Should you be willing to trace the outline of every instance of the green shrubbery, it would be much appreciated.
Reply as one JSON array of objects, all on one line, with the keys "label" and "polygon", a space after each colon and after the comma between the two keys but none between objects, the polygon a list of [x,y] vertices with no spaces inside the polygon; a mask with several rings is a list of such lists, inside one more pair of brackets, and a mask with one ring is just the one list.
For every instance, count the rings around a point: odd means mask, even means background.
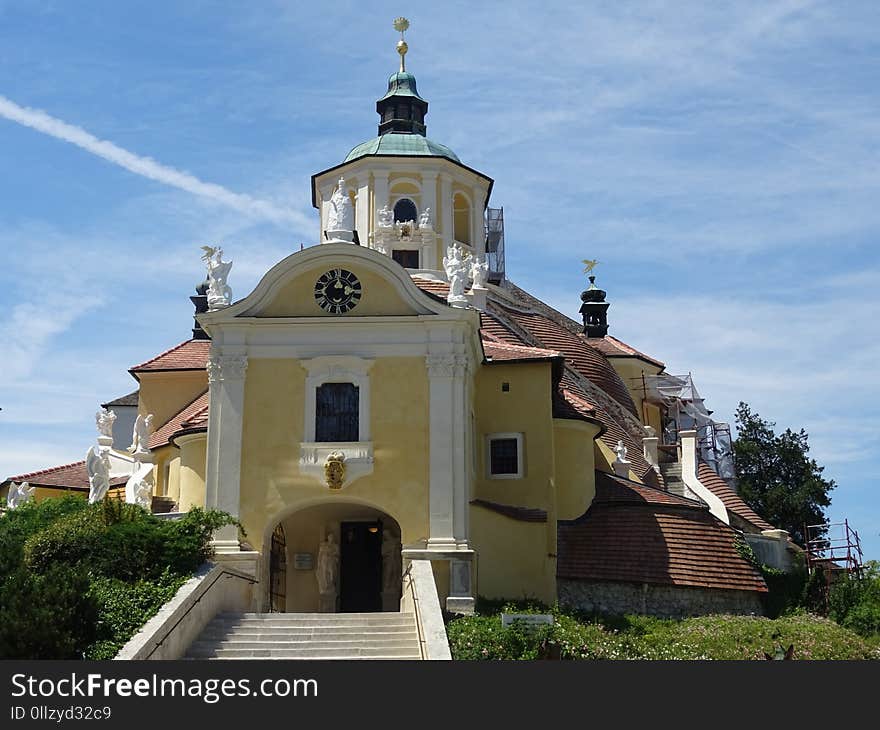
[{"label": "green shrubbery", "polygon": [[642,616],[608,617],[590,617],[560,610],[511,604],[506,610],[519,613],[534,612],[552,612],[556,623],[551,627],[521,627],[503,628],[497,611],[453,619],[446,625],[454,659],[537,659],[545,652],[549,643],[560,647],[562,659],[685,659],[690,660],[711,659],[726,660],[763,659],[765,653],[773,654],[777,647],[793,644],[795,659],[879,659],[876,648],[852,632],[827,619],[808,614],[792,614],[776,619],[748,616],[710,616],[674,621]]},{"label": "green shrubbery", "polygon": [[81,498],[71,496],[23,505],[0,518],[0,658],[111,658],[145,621],[151,617],[210,554],[210,538],[215,529],[235,522],[223,513],[194,509],[179,520],[161,520],[139,507],[109,499],[91,506]]},{"label": "green shrubbery", "polygon": [[863,576],[859,579],[846,576],[838,579],[830,589],[829,598],[829,614],[835,621],[863,636],[870,637],[880,637],[880,563],[872,561],[865,565]]}]

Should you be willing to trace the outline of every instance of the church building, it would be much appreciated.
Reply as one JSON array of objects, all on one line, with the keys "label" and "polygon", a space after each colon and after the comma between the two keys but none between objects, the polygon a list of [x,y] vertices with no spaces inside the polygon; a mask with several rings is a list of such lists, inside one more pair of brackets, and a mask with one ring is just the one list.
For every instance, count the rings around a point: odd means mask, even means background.
[{"label": "church building", "polygon": [[[428,104],[406,64],[405,22],[397,22],[399,65],[376,104],[378,133],[311,177],[315,222],[314,244],[290,254],[265,273],[253,291],[234,302],[227,281],[231,266],[219,248],[204,247],[208,276],[192,298],[197,313],[191,337],[130,368],[138,390],[99,411],[99,436],[86,461],[13,476],[3,482],[0,495],[13,494],[26,481],[38,500],[68,492],[93,493],[102,468],[105,492],[141,504],[170,519],[197,506],[236,515],[244,530],[227,527],[215,534],[216,558],[251,574],[257,579],[253,610],[263,612],[355,612],[400,610],[402,576],[412,560],[430,560],[440,604],[448,612],[471,612],[476,598],[533,599],[611,613],[638,612],[670,617],[717,612],[760,614],[766,584],[736,547],[743,540],[768,564],[786,568],[795,549],[787,535],[757,516],[736,493],[728,427],[712,420],[691,378],[667,374],[663,362],[608,334],[614,310],[591,274],[583,292],[571,291],[572,316],[556,311],[509,280],[505,270],[503,213],[491,200],[493,179],[427,136]],[[132,448],[113,430],[115,417],[135,420]]]}]

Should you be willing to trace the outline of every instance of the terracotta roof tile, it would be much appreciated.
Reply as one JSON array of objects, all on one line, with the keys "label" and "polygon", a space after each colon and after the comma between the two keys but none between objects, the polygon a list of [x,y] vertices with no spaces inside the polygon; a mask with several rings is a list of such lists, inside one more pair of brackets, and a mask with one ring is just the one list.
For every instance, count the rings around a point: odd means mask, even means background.
[{"label": "terracotta roof tile", "polygon": [[150,436],[149,449],[155,449],[169,444],[176,433],[206,426],[208,410],[208,391],[206,390],[173,416]]},{"label": "terracotta roof tile", "polygon": [[608,357],[634,357],[642,359],[661,368],[666,368],[664,363],[641,352],[630,346],[618,339],[610,335],[599,338],[584,338],[588,344],[601,352]]},{"label": "terracotta roof tile", "polygon": [[698,477],[700,482],[716,495],[723,503],[728,510],[760,530],[774,529],[773,527],[750,508],[734,490],[730,488],[724,480],[706,463],[699,464]]},{"label": "terracotta roof tile", "polygon": [[433,279],[425,278],[421,276],[415,275],[411,277],[414,283],[421,289],[427,293],[441,300],[445,303],[449,292],[449,283]]},{"label": "terracotta roof tile", "polygon": [[[84,460],[78,462],[52,467],[24,474],[9,477],[6,481],[12,481],[18,483],[26,481],[32,486],[65,487],[75,489],[89,489],[88,471]],[[125,484],[129,480],[127,476],[112,478],[110,482],[111,487]]]},{"label": "terracotta roof tile", "polygon": [[206,368],[211,344],[210,340],[188,340],[145,362],[130,368],[131,373],[153,371],[186,370],[198,370]]},{"label": "terracotta roof tile", "polygon": [[562,357],[561,353],[548,349],[514,345],[498,342],[490,338],[483,338],[484,353],[489,361],[493,362],[519,360],[529,361],[540,360],[547,360]]},{"label": "terracotta roof tile", "polygon": [[530,508],[511,505],[506,505],[480,499],[473,499],[470,504],[480,506],[519,521],[542,523],[547,523],[547,511],[537,508]]},{"label": "terracotta roof tile", "polygon": [[712,516],[704,507],[667,493],[597,472],[597,496],[584,516],[576,520],[558,522],[557,576],[561,578],[617,582],[627,582],[766,592],[766,585],[758,572],[735,549],[736,532]]},{"label": "terracotta roof tile", "polygon": [[550,318],[534,312],[526,312],[504,307],[497,303],[493,303],[504,317],[509,318],[538,341],[543,346],[563,353],[568,363],[579,373],[604,391],[621,405],[636,416],[636,409],[628,390],[618,374],[603,355],[586,344],[586,340],[571,332]]}]

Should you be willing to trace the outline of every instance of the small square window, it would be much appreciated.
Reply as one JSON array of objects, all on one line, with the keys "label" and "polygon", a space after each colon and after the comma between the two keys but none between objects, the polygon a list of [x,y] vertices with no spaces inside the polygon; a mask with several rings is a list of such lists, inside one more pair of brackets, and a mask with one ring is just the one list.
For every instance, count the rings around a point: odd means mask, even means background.
[{"label": "small square window", "polygon": [[524,476],[523,465],[522,434],[513,433],[509,434],[491,434],[488,438],[488,477],[494,479],[503,479],[520,478]]},{"label": "small square window", "polygon": [[405,268],[415,269],[419,269],[419,251],[413,250],[402,250],[396,249],[392,251],[392,259]]}]

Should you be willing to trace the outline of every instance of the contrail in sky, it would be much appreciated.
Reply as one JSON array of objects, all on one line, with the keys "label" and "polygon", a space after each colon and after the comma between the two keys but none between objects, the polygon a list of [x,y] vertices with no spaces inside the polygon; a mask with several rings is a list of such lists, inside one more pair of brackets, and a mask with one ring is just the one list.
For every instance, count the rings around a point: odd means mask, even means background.
[{"label": "contrail in sky", "polygon": [[150,158],[136,155],[108,141],[99,139],[82,128],[67,123],[51,116],[41,110],[23,107],[0,95],[0,116],[17,123],[72,144],[136,174],[218,202],[252,217],[270,221],[279,224],[303,226],[306,222],[303,215],[293,210],[287,210],[247,195],[233,192],[219,185],[202,181],[190,174],[161,164]]}]

